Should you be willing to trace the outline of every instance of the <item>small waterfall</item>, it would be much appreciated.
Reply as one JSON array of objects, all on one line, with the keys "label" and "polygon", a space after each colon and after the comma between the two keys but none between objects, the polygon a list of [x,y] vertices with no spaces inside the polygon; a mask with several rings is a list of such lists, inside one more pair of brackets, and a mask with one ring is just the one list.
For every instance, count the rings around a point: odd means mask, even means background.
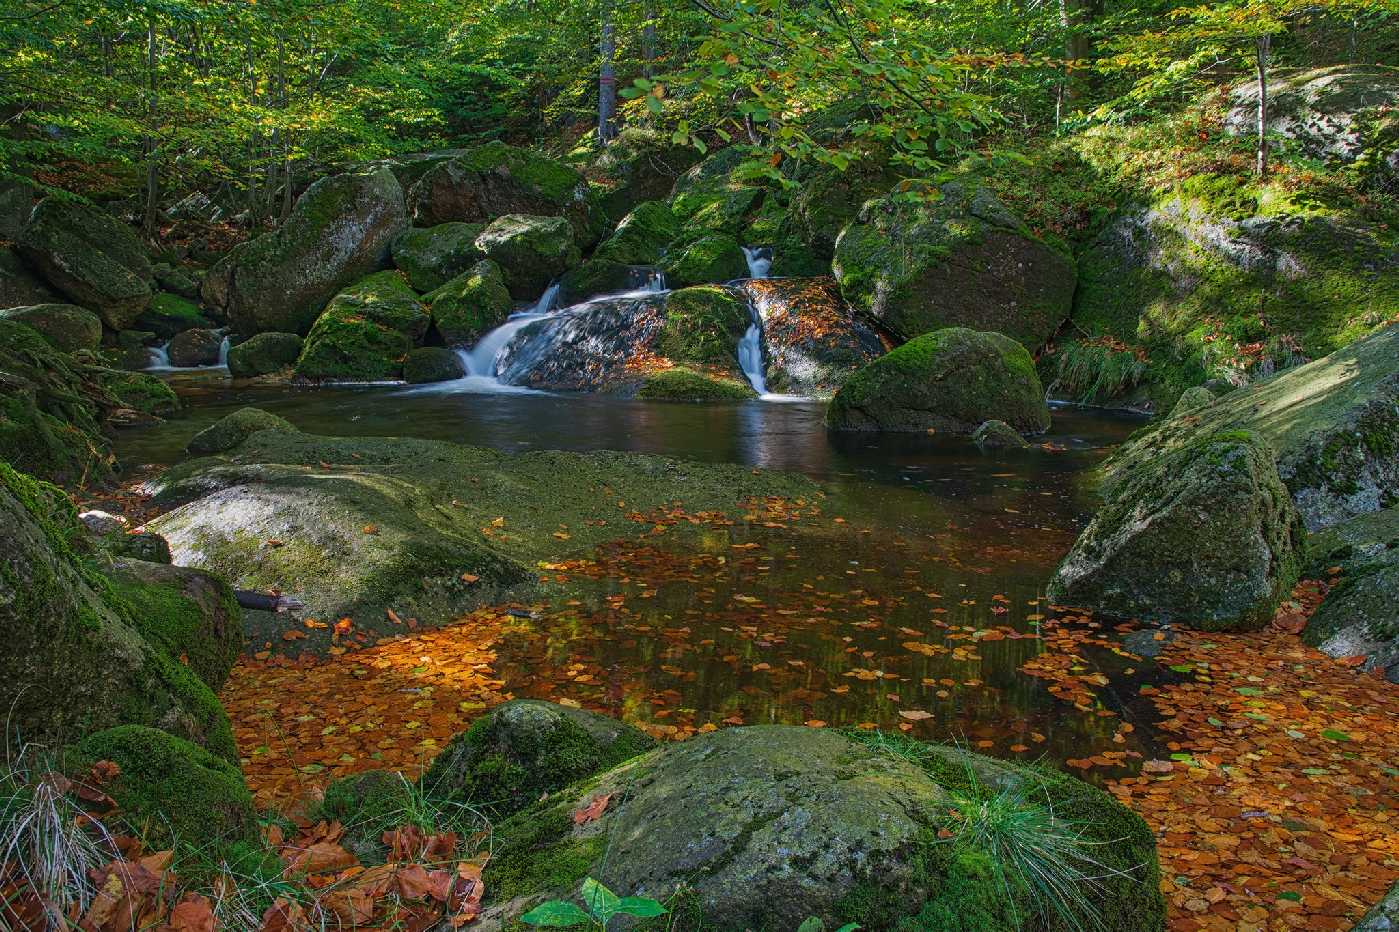
[{"label": "small waterfall", "polygon": [[751,279],[763,279],[768,278],[773,260],[772,247],[760,246],[744,246],[742,250],[746,259]]},{"label": "small waterfall", "polygon": [[213,332],[222,336],[216,363],[200,366],[175,366],[170,362],[169,351],[171,341],[167,341],[155,347],[147,347],[148,361],[144,371],[174,372],[197,371],[211,371],[217,369],[227,369],[228,356],[231,345],[231,339],[227,332],[227,327]]},{"label": "small waterfall", "polygon": [[752,387],[761,396],[767,395],[762,354],[762,330],[758,320],[756,308],[750,308],[754,319],[745,333],[738,346],[738,357],[742,371]]},{"label": "small waterfall", "polygon": [[169,340],[159,346],[147,348],[148,360],[146,370],[163,371],[172,370],[168,352]]},{"label": "small waterfall", "polygon": [[658,268],[650,268],[644,289],[653,292],[664,292],[668,290],[664,273]]},{"label": "small waterfall", "polygon": [[228,357],[231,346],[231,339],[228,335],[224,335],[220,345],[218,358],[216,367],[228,368]]}]

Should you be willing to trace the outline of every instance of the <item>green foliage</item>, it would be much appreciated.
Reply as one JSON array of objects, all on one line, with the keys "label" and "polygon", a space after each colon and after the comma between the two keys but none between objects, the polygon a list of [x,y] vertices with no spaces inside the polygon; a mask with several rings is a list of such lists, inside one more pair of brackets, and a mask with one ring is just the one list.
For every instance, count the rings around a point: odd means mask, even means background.
[{"label": "green foliage", "polygon": [[588,877],[583,882],[580,894],[584,906],[580,907],[572,902],[561,900],[546,901],[522,916],[521,921],[533,926],[570,928],[585,925],[603,931],[614,916],[625,916],[639,918],[655,918],[666,914],[667,910],[660,902],[649,898],[632,896],[620,897],[594,878]]}]

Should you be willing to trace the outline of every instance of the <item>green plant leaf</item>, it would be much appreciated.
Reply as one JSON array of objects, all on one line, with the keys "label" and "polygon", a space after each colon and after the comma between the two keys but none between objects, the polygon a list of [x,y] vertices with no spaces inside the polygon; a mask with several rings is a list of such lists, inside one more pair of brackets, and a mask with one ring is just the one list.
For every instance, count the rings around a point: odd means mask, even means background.
[{"label": "green plant leaf", "polygon": [[583,881],[581,893],[582,900],[592,916],[604,925],[616,914],[622,902],[620,898],[603,884],[593,878],[589,877]]},{"label": "green plant leaf", "polygon": [[1354,740],[1346,733],[1333,728],[1328,728],[1321,731],[1321,736],[1334,741],[1341,741],[1348,742]]},{"label": "green plant leaf", "polygon": [[810,917],[801,923],[796,932],[824,932],[824,923],[817,917]]},{"label": "green plant leaf", "polygon": [[617,914],[621,914],[643,918],[652,918],[666,914],[667,910],[661,903],[653,899],[644,897],[629,896],[621,899],[616,910]]},{"label": "green plant leaf", "polygon": [[533,926],[546,927],[571,927],[590,922],[591,918],[584,910],[570,902],[555,900],[546,902],[520,917],[521,921]]}]

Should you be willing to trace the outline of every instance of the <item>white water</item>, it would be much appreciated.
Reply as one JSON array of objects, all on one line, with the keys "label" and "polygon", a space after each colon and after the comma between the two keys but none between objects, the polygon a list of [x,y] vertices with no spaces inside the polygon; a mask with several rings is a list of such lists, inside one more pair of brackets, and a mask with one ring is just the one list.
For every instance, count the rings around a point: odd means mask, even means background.
[{"label": "white water", "polygon": [[[752,322],[738,345],[737,353],[741,369],[761,401],[772,402],[795,402],[809,400],[804,396],[768,392],[765,379],[765,368],[763,360],[763,325],[762,310],[758,301],[750,300],[749,307]],[[773,259],[770,247],[747,246],[742,247],[752,279],[767,279],[769,275]]]},{"label": "white water", "polygon": [[175,366],[171,364],[169,356],[170,340],[156,347],[147,347],[148,361],[144,371],[167,372],[194,371],[211,371],[217,369],[227,369],[228,354],[231,346],[231,340],[228,335],[224,335],[220,345],[217,362],[211,365],[187,367]]}]

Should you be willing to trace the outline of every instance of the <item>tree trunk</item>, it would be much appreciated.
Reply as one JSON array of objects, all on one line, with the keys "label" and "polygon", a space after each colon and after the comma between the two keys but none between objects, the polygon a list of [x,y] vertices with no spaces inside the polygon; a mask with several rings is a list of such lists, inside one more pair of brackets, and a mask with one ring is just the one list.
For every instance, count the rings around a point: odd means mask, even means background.
[{"label": "tree trunk", "polygon": [[644,6],[644,14],[645,20],[642,33],[643,75],[648,79],[654,77],[655,71],[654,63],[658,56],[658,44],[655,20],[656,13],[653,2],[647,0]]},{"label": "tree trunk", "polygon": [[157,37],[154,19],[148,20],[147,36],[148,130],[145,140],[146,156],[146,200],[143,227],[147,239],[154,239],[157,223],[159,188],[156,130],[158,111],[156,66],[157,62]]},{"label": "tree trunk", "polygon": [[617,97],[616,80],[614,67],[615,43],[611,0],[602,0],[601,17],[602,24],[600,45],[601,61],[599,75],[598,121],[598,140],[603,145],[607,144],[616,136],[616,119]]},{"label": "tree trunk", "polygon": [[1270,36],[1265,35],[1258,38],[1256,57],[1258,96],[1257,123],[1257,152],[1256,167],[1257,175],[1261,178],[1266,176],[1268,168],[1268,144],[1266,134],[1268,114],[1268,88],[1267,77]]}]

